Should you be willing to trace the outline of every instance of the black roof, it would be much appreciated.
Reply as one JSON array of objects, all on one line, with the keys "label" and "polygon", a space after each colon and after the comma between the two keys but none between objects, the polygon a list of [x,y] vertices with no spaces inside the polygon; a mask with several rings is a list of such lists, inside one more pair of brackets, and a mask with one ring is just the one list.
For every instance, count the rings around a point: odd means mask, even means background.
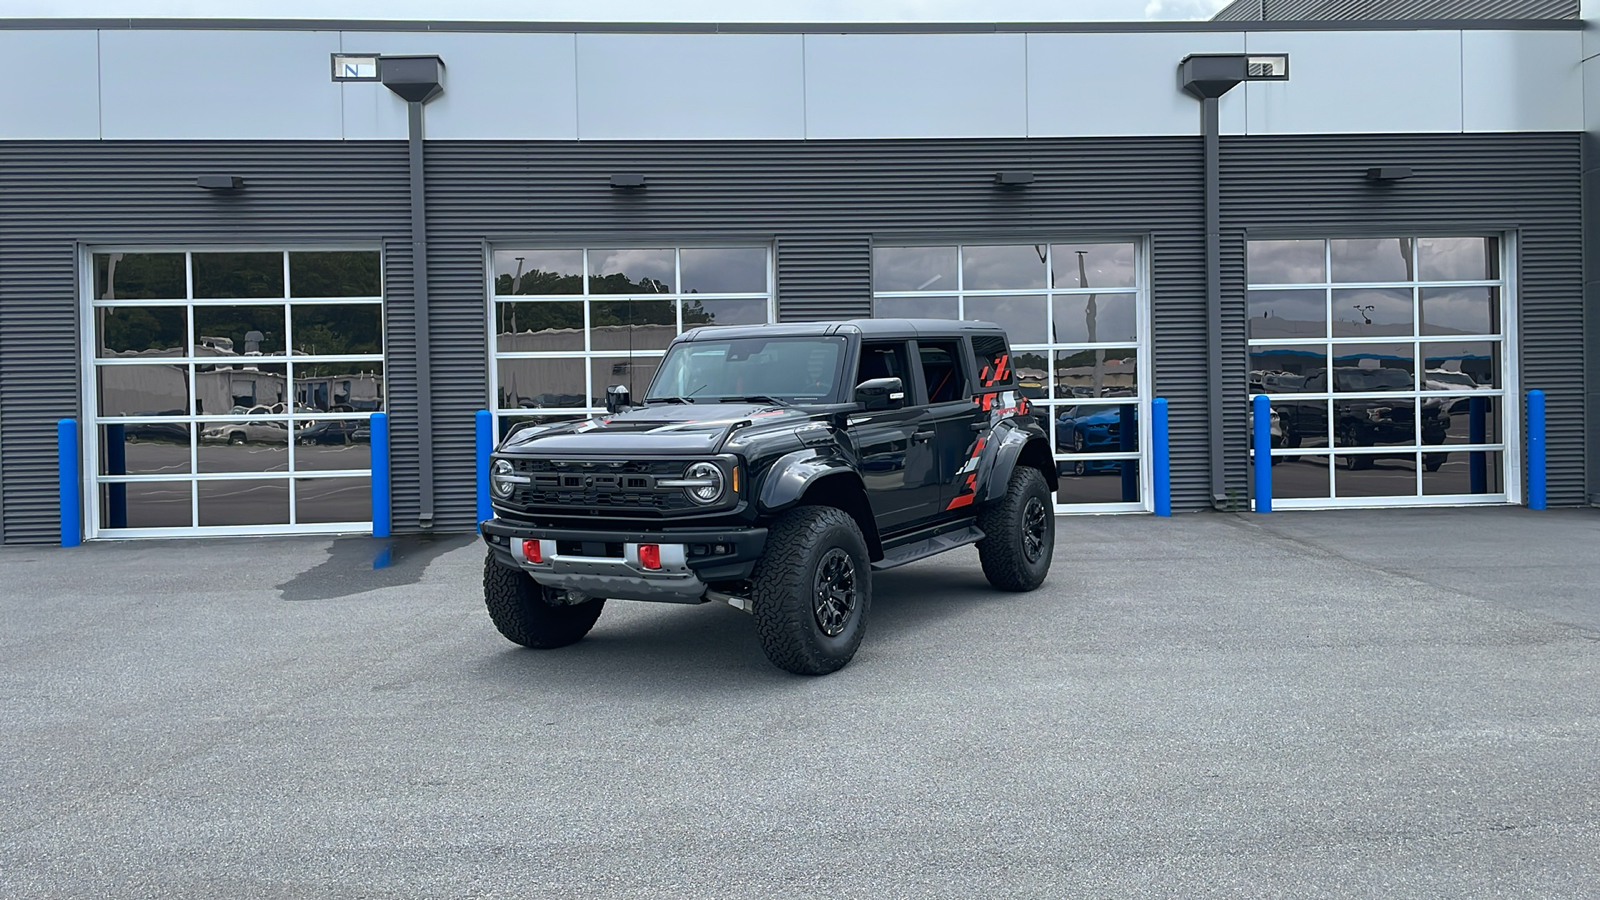
[{"label": "black roof", "polygon": [[700,327],[684,333],[678,340],[685,341],[734,339],[748,337],[794,337],[851,334],[873,337],[902,336],[906,337],[943,336],[975,332],[1005,334],[998,324],[980,321],[940,319],[872,318],[822,322],[777,323],[762,325]]}]

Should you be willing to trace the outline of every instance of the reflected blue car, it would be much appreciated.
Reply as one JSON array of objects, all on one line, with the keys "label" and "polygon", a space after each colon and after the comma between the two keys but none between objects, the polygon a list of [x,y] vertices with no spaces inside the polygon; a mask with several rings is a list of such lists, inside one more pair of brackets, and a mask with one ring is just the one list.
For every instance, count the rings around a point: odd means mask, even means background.
[{"label": "reflected blue car", "polygon": [[[1136,440],[1131,432],[1125,446],[1122,431],[1124,423],[1123,405],[1070,406],[1058,418],[1056,425],[1057,452],[1082,453],[1111,452],[1136,449]],[[1124,460],[1089,460],[1085,461],[1062,461],[1058,468],[1061,475],[1074,475],[1120,472]],[[1137,407],[1130,404],[1127,408],[1127,428],[1136,428]]]}]

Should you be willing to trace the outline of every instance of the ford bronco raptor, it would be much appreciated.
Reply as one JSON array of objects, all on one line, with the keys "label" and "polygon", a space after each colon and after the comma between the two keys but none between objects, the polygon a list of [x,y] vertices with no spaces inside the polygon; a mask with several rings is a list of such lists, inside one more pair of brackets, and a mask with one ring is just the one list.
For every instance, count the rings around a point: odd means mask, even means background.
[{"label": "ford bronco raptor", "polygon": [[577,642],[592,628],[608,598],[686,603],[725,602],[753,615],[762,648],[772,663],[792,673],[817,675],[835,671],[851,660],[863,637],[872,596],[871,573],[975,542],[987,580],[1002,591],[1030,591],[1043,583],[1051,562],[1055,532],[1052,497],[1058,477],[1046,437],[1017,388],[1004,330],[993,324],[942,320],[875,320],[699,328],[674,339],[637,404],[622,385],[607,388],[607,416],[513,429],[492,456],[489,477],[494,516],[480,525],[488,547],[483,588],[490,617],[504,637],[531,648],[553,648]]}]

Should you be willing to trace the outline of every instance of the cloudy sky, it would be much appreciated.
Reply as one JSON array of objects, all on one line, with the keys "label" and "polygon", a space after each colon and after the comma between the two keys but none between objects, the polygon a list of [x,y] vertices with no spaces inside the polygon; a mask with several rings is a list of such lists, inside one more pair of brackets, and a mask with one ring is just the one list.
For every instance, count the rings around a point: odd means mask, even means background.
[{"label": "cloudy sky", "polygon": [[472,20],[782,22],[883,22],[1114,21],[1196,19],[1209,17],[1228,0],[453,0],[449,3],[418,0],[5,0],[0,5],[0,17],[64,17],[327,18],[407,20],[445,19]]}]

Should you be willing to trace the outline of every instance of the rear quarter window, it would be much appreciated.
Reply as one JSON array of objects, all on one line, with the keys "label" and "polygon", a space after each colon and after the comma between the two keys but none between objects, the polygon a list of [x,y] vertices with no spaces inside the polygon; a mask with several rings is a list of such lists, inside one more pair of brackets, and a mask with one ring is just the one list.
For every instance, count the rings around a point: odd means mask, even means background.
[{"label": "rear quarter window", "polygon": [[1012,367],[1006,340],[1002,337],[994,335],[979,335],[972,338],[973,348],[979,371],[979,386],[985,388],[1011,387],[1015,381],[1014,369]]}]

